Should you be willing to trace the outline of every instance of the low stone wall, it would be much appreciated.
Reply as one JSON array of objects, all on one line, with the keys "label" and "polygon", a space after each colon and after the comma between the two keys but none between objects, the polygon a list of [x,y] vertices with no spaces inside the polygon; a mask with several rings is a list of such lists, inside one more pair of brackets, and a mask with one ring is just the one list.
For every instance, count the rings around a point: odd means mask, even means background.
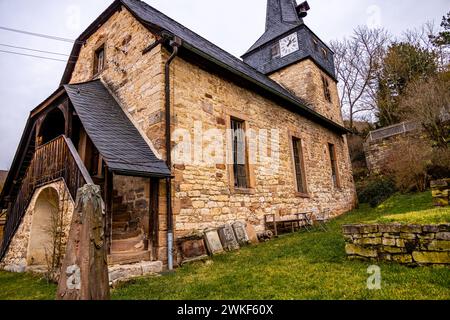
[{"label": "low stone wall", "polygon": [[432,225],[425,225],[379,224],[372,224],[368,225],[343,225],[343,231],[346,244],[345,250],[349,258],[356,259],[391,261],[403,264],[416,265],[445,264],[450,264],[450,224]]}]

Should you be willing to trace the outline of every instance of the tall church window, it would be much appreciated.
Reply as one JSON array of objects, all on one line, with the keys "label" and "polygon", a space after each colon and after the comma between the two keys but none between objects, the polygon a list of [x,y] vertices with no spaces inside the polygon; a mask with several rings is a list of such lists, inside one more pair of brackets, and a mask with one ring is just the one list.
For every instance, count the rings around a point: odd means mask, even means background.
[{"label": "tall church window", "polygon": [[233,165],[234,185],[237,188],[246,189],[249,187],[248,174],[248,167],[246,150],[245,131],[244,121],[233,118],[231,120],[232,144]]},{"label": "tall church window", "polygon": [[332,174],[332,179],[333,185],[335,188],[339,188],[340,187],[340,183],[338,175],[337,159],[335,145],[333,144],[329,144],[329,152],[331,164]]},{"label": "tall church window", "polygon": [[293,151],[294,163],[296,182],[297,192],[304,194],[308,193],[307,192],[305,175],[304,166],[303,154],[302,145],[302,141],[299,139],[295,137],[292,138],[293,147]]}]

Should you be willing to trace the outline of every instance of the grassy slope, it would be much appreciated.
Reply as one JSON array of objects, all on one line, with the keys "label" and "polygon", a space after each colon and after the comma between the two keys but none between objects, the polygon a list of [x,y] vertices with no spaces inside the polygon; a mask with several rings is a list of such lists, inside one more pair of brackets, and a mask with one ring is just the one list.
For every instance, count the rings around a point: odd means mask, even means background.
[{"label": "grassy slope", "polygon": [[55,298],[56,286],[53,284],[49,284],[44,280],[32,275],[26,274],[17,274],[0,271],[0,300],[51,300]]},{"label": "grassy slope", "polygon": [[[340,231],[342,224],[359,222],[363,220],[376,221],[388,213],[399,216],[411,210],[426,210],[430,208],[428,195],[422,194],[413,196],[396,196],[377,209],[372,209],[365,206],[333,221],[330,225],[331,231],[327,233],[318,232],[288,235],[267,243],[245,248],[237,252],[215,257],[209,263],[197,263],[178,269],[176,273],[162,277],[137,279],[113,291],[113,299],[278,299],[450,299],[450,268],[444,267],[409,268],[400,265],[380,263],[382,275],[382,290],[372,291],[366,288],[368,262],[347,261],[344,251],[344,241]],[[12,275],[0,272],[0,299],[43,298],[52,298],[54,286],[50,288],[44,283],[19,275]],[[14,290],[14,281],[4,291],[4,280],[11,276],[21,286],[29,285],[25,289]]]}]

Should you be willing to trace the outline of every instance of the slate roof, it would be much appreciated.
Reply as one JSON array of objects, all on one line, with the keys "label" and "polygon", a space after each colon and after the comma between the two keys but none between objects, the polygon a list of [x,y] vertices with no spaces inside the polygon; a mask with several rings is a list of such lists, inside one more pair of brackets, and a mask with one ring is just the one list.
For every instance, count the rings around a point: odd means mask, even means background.
[{"label": "slate roof", "polygon": [[116,101],[111,95],[107,89],[100,80],[89,82],[64,86],[69,98],[73,105],[88,135],[103,157],[109,168],[118,173],[131,173],[165,177],[170,176],[170,172],[164,161],[157,158],[147,143]]},{"label": "slate roof", "polygon": [[[275,95],[290,104],[295,106],[294,112],[301,114],[335,131],[343,134],[349,132],[343,126],[321,115],[308,107],[308,103],[295,95],[265,75],[239,59],[200,36],[192,31],[144,2],[137,0],[115,0],[105,11],[101,16],[97,18],[77,40],[71,54],[72,57],[78,57],[83,42],[89,38],[89,36],[117,10],[120,5],[124,5],[143,25],[153,32],[157,31],[159,32],[166,31],[182,39],[183,41],[183,48],[203,57],[220,67],[224,68],[241,78],[259,86],[264,92]],[[76,60],[71,59],[68,63],[61,82],[62,85],[67,84],[70,80]]]},{"label": "slate roof", "polygon": [[267,3],[266,28],[265,32],[250,48],[246,53],[246,54],[271,41],[294,28],[303,24],[303,20],[299,18],[296,8],[296,0],[269,0]]}]

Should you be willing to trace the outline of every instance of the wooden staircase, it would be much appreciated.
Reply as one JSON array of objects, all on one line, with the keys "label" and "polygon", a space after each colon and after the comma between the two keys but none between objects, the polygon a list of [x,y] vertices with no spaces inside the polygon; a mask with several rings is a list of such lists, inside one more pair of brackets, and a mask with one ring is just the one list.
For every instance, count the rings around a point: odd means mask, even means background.
[{"label": "wooden staircase", "polygon": [[113,203],[112,241],[111,249],[111,253],[108,257],[108,263],[111,265],[130,264],[145,261],[151,261],[151,253],[148,248],[143,230],[137,226],[133,226],[131,222],[131,216],[129,211],[127,205],[123,204],[123,197],[114,192]]}]

